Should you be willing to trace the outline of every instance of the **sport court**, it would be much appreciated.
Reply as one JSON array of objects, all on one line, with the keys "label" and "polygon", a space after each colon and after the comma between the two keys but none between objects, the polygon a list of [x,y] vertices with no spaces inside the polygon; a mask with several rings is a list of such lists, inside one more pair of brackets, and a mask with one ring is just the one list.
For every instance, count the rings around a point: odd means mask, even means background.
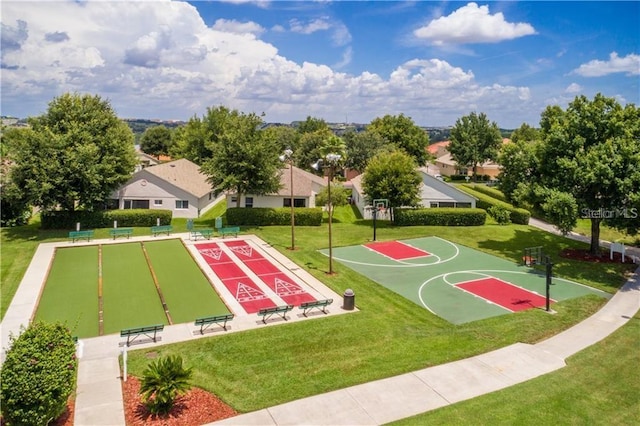
[{"label": "sport court", "polygon": [[[533,308],[544,309],[546,302],[546,277],[535,270],[467,247],[458,245],[438,237],[425,237],[398,241],[374,242],[356,246],[333,248],[333,258],[352,269],[423,307],[454,324],[460,324]],[[602,297],[610,297],[607,293],[561,278],[553,277],[550,293],[551,303],[578,297],[588,294],[595,294]],[[328,255],[328,250],[323,250],[324,255]]]},{"label": "sport court", "polygon": [[117,333],[122,329],[158,324],[166,325],[193,322],[195,318],[233,313],[237,316],[255,314],[259,309],[287,304],[293,305],[325,298],[297,276],[258,247],[255,242],[243,239],[193,244],[178,238],[166,239],[56,247],[35,312],[35,319],[66,322],[78,337],[85,338]]}]

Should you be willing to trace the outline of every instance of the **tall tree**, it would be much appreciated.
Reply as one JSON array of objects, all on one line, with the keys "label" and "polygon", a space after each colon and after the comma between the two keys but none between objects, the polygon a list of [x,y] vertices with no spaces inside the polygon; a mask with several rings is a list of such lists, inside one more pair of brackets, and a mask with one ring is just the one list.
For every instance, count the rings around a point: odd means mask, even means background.
[{"label": "tall tree", "polygon": [[294,151],[294,155],[296,166],[304,170],[314,173],[318,173],[319,172],[311,168],[311,164],[315,163],[318,159],[322,157],[321,149],[326,139],[332,136],[331,130],[326,129],[313,132],[301,134],[298,148]]},{"label": "tall tree", "polygon": [[316,118],[309,116],[307,116],[306,120],[300,123],[297,127],[297,131],[302,134],[318,132],[319,131],[330,131],[330,130],[325,120]]},{"label": "tall tree", "polygon": [[362,187],[368,201],[370,202],[375,199],[389,199],[389,207],[416,206],[420,202],[419,196],[420,186],[422,180],[420,175],[416,168],[416,164],[411,156],[402,151],[396,151],[389,153],[382,153],[373,158],[366,167],[362,181]]},{"label": "tall tree", "polygon": [[494,122],[490,123],[487,117],[484,113],[477,114],[474,111],[470,114],[459,118],[451,130],[450,139],[451,140],[448,149],[454,159],[459,166],[471,168],[475,179],[478,165],[490,160],[497,160],[499,150],[502,143],[502,138],[498,125]]},{"label": "tall tree", "polygon": [[211,157],[203,161],[201,169],[215,189],[219,191],[225,190],[237,193],[237,208],[241,205],[241,196],[245,194],[262,195],[277,192],[280,186],[279,171],[281,164],[279,158],[280,153],[279,148],[273,141],[263,137],[258,128],[262,121],[257,115],[240,113],[236,110],[219,109],[215,111],[209,110],[205,120],[205,127],[209,127],[208,119],[213,118],[219,121],[211,124],[211,128],[223,124],[210,134],[211,138],[206,143],[212,153]]},{"label": "tall tree", "polygon": [[11,179],[23,192],[25,199],[45,210],[59,207],[65,210],[73,210],[77,208],[92,209],[102,205],[117,188],[128,180],[132,174],[137,160],[134,149],[134,136],[130,128],[118,118],[108,101],[103,100],[98,96],[71,94],[64,94],[50,102],[47,112],[41,116],[29,119],[30,129],[20,138],[15,141],[15,165],[11,171]]},{"label": "tall tree", "polygon": [[162,155],[168,155],[172,144],[172,132],[166,127],[162,125],[154,126],[147,128],[141,137],[140,142],[140,148],[144,153],[155,156],[158,158]]},{"label": "tall tree", "polygon": [[347,157],[345,166],[359,172],[363,172],[371,158],[382,152],[389,152],[396,148],[390,144],[381,136],[377,133],[367,131],[358,133],[351,131],[345,134],[343,138],[345,142]]},{"label": "tall tree", "polygon": [[522,142],[529,142],[538,141],[540,138],[540,134],[538,129],[532,127],[526,123],[524,123],[518,128],[513,131],[510,137],[511,141],[515,143]]},{"label": "tall tree", "polygon": [[429,143],[429,136],[427,132],[415,124],[411,118],[401,114],[398,116],[386,115],[381,118],[377,118],[372,121],[367,128],[368,132],[376,133],[384,138],[396,147],[404,151],[413,158],[417,165],[424,166],[431,157],[427,150]]},{"label": "tall tree", "polygon": [[284,152],[284,150],[289,149],[295,152],[298,150],[301,134],[291,127],[285,126],[273,126],[262,130],[263,138],[273,141],[274,145],[278,148],[279,152]]}]

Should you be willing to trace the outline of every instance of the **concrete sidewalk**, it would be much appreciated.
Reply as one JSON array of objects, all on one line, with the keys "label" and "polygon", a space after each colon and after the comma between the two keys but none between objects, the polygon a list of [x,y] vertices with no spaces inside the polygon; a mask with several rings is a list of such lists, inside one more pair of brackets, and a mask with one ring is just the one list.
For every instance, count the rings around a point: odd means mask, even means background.
[{"label": "concrete sidewalk", "polygon": [[627,282],[600,311],[581,323],[549,339],[534,345],[519,343],[488,353],[462,360],[299,400],[216,422],[209,425],[378,425],[398,420],[508,387],[554,371],[564,367],[566,358],[601,340],[626,323],[640,308],[640,266]]}]

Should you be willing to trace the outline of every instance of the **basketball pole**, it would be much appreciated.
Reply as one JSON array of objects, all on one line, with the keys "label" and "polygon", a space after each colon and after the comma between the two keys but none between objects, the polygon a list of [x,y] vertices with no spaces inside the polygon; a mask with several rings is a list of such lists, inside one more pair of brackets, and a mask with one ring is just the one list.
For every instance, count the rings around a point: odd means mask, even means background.
[{"label": "basketball pole", "polygon": [[550,260],[549,256],[545,256],[546,276],[546,311],[549,312],[550,310],[550,288],[552,276],[552,269],[553,265]]},{"label": "basketball pole", "polygon": [[373,213],[373,241],[376,241],[376,226],[377,212],[377,208],[374,204]]}]

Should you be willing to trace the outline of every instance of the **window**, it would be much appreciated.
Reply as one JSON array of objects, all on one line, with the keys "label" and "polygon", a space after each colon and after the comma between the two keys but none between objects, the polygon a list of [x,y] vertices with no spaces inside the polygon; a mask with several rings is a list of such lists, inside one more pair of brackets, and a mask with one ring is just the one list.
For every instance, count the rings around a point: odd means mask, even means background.
[{"label": "window", "polygon": [[437,208],[438,206],[438,202],[430,202],[430,208]]},{"label": "window", "polygon": [[149,209],[149,200],[124,200],[124,209]]},{"label": "window", "polygon": [[245,200],[245,207],[248,208],[252,208],[253,206],[253,197],[246,197]]},{"label": "window", "polygon": [[[294,198],[294,207],[306,207],[306,199],[302,198]],[[290,207],[291,205],[291,199],[289,198],[284,198],[283,201],[283,207]]]},{"label": "window", "polygon": [[455,207],[455,202],[439,202],[439,207],[444,208],[450,208]]},{"label": "window", "polygon": [[462,202],[458,202],[457,204],[456,202],[456,207],[459,208],[470,208],[472,207],[472,203]]},{"label": "window", "polygon": [[163,204],[163,200],[154,200],[154,206],[161,206]]},{"label": "window", "polygon": [[175,204],[175,208],[178,209],[187,209],[189,208],[189,204],[188,200],[176,200]]}]

